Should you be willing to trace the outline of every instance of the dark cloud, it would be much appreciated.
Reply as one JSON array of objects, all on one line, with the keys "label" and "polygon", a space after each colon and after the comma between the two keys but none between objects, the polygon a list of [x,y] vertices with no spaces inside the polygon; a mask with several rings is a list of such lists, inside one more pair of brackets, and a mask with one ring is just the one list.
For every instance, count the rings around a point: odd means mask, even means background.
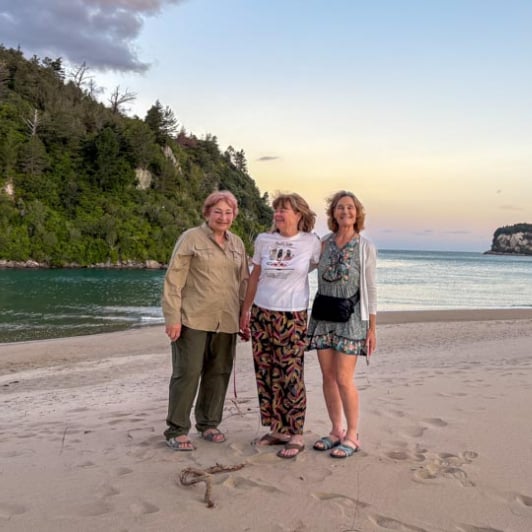
[{"label": "dark cloud", "polygon": [[264,157],[260,157],[256,160],[259,161],[263,162],[266,161],[271,161],[280,159],[280,157],[276,156],[262,156]]},{"label": "dark cloud", "polygon": [[20,48],[26,54],[36,54],[40,56],[61,57],[73,63],[85,62],[92,68],[106,70],[143,72],[150,66],[138,57],[133,44],[142,29],[143,18],[157,14],[167,5],[180,3],[185,0],[0,0],[0,43],[7,47]]}]

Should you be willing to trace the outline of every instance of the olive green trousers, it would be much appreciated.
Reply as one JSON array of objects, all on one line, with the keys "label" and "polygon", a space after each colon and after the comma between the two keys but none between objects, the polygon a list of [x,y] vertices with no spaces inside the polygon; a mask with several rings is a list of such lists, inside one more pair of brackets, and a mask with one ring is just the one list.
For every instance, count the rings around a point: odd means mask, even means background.
[{"label": "olive green trousers", "polygon": [[179,338],[171,343],[172,355],[172,374],[169,386],[169,399],[167,420],[167,429],[164,433],[166,439],[187,434],[191,427],[190,414],[196,398],[194,411],[197,430],[201,432],[219,425],[222,419],[225,398],[234,360],[236,345],[236,334],[201,331],[183,327]]}]

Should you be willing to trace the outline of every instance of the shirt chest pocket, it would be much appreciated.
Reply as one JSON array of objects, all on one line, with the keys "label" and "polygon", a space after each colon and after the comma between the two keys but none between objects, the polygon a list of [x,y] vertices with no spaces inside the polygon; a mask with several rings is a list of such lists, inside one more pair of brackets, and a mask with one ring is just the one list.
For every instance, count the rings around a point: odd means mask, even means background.
[{"label": "shirt chest pocket", "polygon": [[196,246],[195,251],[194,249],[193,263],[192,267],[196,269],[198,273],[207,274],[211,271],[213,267],[214,255],[215,250],[208,246]]},{"label": "shirt chest pocket", "polygon": [[229,255],[232,260],[234,267],[238,270],[240,269],[244,260],[244,255],[240,250],[236,249],[232,249],[229,251]]}]

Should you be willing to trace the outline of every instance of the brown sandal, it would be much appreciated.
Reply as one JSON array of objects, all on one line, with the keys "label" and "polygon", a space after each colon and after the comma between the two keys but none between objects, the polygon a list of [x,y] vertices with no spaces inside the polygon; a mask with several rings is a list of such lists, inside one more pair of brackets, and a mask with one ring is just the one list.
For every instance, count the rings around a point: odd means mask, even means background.
[{"label": "brown sandal", "polygon": [[[294,458],[304,450],[304,444],[291,443],[287,443],[281,450],[277,452],[277,456],[281,458],[288,459]],[[283,451],[290,450],[292,449],[297,449],[297,453],[288,455],[283,454]]]}]

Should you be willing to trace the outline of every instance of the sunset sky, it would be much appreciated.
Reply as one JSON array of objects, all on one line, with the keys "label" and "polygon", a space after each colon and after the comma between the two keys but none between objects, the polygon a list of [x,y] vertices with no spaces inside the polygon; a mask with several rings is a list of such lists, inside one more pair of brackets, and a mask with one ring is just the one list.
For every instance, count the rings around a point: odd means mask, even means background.
[{"label": "sunset sky", "polygon": [[486,251],[490,246],[494,230],[499,226],[532,221],[532,2],[528,0],[182,0],[26,0],[22,3],[0,0],[0,40],[5,46],[20,47],[25,55],[60,57],[75,64],[87,61],[98,85],[107,89],[99,97],[105,102],[115,85],[138,94],[128,113],[142,117],[156,100],[173,110],[181,126],[197,136],[216,135],[222,152],[230,145],[246,153],[249,172],[262,192],[295,191],[304,196],[318,214],[318,233],[325,233],[325,198],[338,189],[352,190],[367,208],[367,233],[381,249],[408,249]]}]

